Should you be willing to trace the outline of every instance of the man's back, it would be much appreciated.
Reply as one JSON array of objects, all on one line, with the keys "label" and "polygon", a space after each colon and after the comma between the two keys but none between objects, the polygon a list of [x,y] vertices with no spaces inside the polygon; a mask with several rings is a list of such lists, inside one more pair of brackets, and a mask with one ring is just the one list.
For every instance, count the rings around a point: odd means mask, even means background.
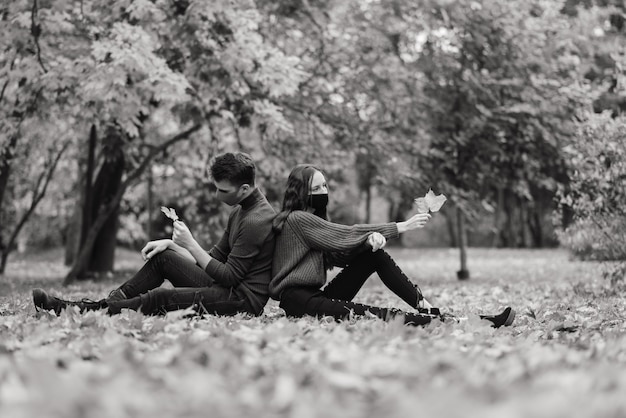
[{"label": "man's back", "polygon": [[253,193],[242,201],[231,213],[226,230],[222,238],[218,243],[209,253],[213,258],[206,267],[206,271],[218,283],[224,286],[233,287],[245,295],[255,313],[260,314],[269,297],[268,287],[271,279],[271,269],[274,246],[274,234],[272,228],[272,221],[275,215],[275,211],[261,192],[257,188]]}]

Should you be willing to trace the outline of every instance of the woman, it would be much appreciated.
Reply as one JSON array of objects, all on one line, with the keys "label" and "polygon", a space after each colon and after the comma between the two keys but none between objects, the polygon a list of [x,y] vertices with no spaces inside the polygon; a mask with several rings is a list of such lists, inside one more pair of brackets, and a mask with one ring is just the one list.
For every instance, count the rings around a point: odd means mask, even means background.
[{"label": "woman", "polygon": [[[291,172],[288,179],[282,209],[273,222],[276,239],[270,286],[270,296],[278,301],[288,316],[300,317],[304,315],[329,316],[342,320],[351,314],[364,315],[369,312],[385,320],[401,315],[407,325],[426,325],[437,315],[426,314],[418,305],[424,299],[418,286],[411,282],[394,261],[383,249],[387,239],[395,238],[401,233],[423,227],[431,217],[428,213],[420,213],[403,222],[380,224],[367,224],[347,226],[327,221],[328,186],[321,170],[313,165],[298,165]],[[387,287],[417,311],[413,313],[355,303],[351,301],[368,278],[375,271]],[[516,313],[508,306],[500,315],[481,317],[491,321],[494,327],[511,324]],[[335,266],[344,268],[325,288],[327,270]]]}]

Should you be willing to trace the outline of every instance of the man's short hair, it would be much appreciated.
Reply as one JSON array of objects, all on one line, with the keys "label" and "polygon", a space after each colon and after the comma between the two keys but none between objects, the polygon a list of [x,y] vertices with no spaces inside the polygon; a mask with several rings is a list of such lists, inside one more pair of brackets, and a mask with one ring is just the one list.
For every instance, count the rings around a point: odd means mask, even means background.
[{"label": "man's short hair", "polygon": [[250,155],[242,152],[237,152],[233,153],[229,152],[217,156],[214,158],[210,168],[211,176],[214,181],[228,181],[237,186],[244,184],[255,185],[255,177],[256,167]]}]

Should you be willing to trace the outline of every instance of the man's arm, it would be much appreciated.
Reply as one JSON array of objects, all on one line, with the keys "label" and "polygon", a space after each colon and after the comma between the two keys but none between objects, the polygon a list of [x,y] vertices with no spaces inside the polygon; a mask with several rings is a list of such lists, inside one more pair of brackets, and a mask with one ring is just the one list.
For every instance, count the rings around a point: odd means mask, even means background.
[{"label": "man's arm", "polygon": [[206,268],[209,263],[213,258],[194,240],[194,244],[189,247],[188,252],[194,260],[202,269],[206,269]]},{"label": "man's arm", "polygon": [[222,262],[226,262],[228,255],[230,251],[229,237],[230,233],[230,226],[232,217],[232,213],[228,221],[226,228],[222,236],[216,245],[208,252],[210,256],[218,261]]},{"label": "man's arm", "polygon": [[201,268],[205,269],[207,265],[212,258],[200,245],[193,237],[187,226],[183,222],[177,221],[174,224],[174,228],[171,247],[182,255],[197,263]]},{"label": "man's arm", "polygon": [[155,255],[164,251],[167,249],[171,249],[191,261],[195,261],[195,260],[191,253],[187,250],[179,245],[175,244],[172,239],[162,239],[148,242],[141,251],[142,256],[145,261],[151,258]]}]

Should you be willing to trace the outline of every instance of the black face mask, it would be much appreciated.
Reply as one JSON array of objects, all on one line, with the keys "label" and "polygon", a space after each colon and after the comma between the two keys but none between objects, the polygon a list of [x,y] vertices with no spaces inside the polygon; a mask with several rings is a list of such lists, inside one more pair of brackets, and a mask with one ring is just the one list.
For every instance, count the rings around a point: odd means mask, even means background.
[{"label": "black face mask", "polygon": [[315,194],[309,196],[310,206],[314,209],[314,213],[322,218],[326,218],[326,211],[329,199],[327,194]]}]

